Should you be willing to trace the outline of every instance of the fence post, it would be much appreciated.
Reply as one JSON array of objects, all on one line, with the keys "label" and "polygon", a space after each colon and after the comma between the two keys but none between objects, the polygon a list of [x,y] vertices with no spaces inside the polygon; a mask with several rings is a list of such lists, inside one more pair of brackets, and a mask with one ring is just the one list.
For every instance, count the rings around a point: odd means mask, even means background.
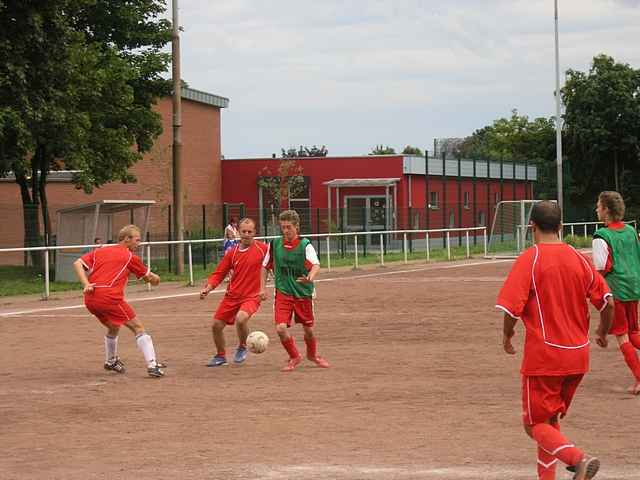
[{"label": "fence post", "polygon": [[425,235],[426,251],[426,261],[429,262],[430,260],[430,251],[429,238],[429,234],[427,231]]},{"label": "fence post", "polygon": [[193,272],[192,249],[192,244],[190,241],[188,244],[188,253],[189,273],[189,286],[193,286],[194,285]]},{"label": "fence post", "polygon": [[[412,207],[408,207],[408,213],[409,219],[407,228],[411,230],[412,228],[413,230],[413,211]],[[413,240],[413,236],[410,232],[409,237],[409,242],[408,246],[411,253],[413,253],[413,243],[412,238]]]},{"label": "fence post", "polygon": [[380,250],[381,266],[384,266],[384,256],[385,252],[384,245],[384,235],[382,234],[380,234]]},{"label": "fence post", "polygon": [[330,272],[331,268],[331,264],[330,247],[330,236],[327,236],[326,242],[327,254],[327,268]]},{"label": "fence post", "polygon": [[587,225],[585,222],[584,227],[584,238],[587,238],[588,234],[587,236]]},{"label": "fence post", "polygon": [[484,255],[486,258],[488,253],[487,248],[487,229],[485,226],[483,229],[483,241]]},{"label": "fence post", "polygon": [[446,237],[447,255],[447,259],[450,260],[451,260],[451,256],[450,239],[450,233],[448,230],[446,233]]},{"label": "fence post", "polygon": [[49,257],[49,251],[47,248],[44,253],[45,271],[45,284],[44,299],[48,301],[50,294],[50,280]]},{"label": "fence post", "polygon": [[[316,232],[314,233],[320,234],[321,225],[320,222],[320,208],[316,208]],[[321,238],[317,236],[317,241],[318,255],[321,255]]]},{"label": "fence post", "polygon": [[[204,203],[202,206],[202,240],[206,239],[206,206]],[[207,242],[203,242],[202,245],[202,256],[203,268],[206,272],[207,263],[206,258],[207,260],[206,250],[207,246]]]},{"label": "fence post", "polygon": [[404,263],[407,264],[408,262],[408,257],[407,238],[407,234],[405,231],[403,234],[403,241],[404,259]]},{"label": "fence post", "polygon": [[468,229],[465,233],[466,237],[466,258],[470,258],[470,248],[469,237],[469,233]]},{"label": "fence post", "polygon": [[571,236],[574,236],[574,225],[571,225],[570,228]]},{"label": "fence post", "polygon": [[355,259],[355,263],[354,268],[357,269],[358,269],[359,265],[358,264],[358,237],[357,232],[354,236],[354,241]]},{"label": "fence post", "polygon": [[[172,206],[168,205],[168,239],[169,241],[173,240],[172,236]],[[173,244],[167,244],[168,252],[168,271],[171,272],[172,270],[172,256]]]},{"label": "fence post", "polygon": [[[146,246],[147,250],[147,266],[151,272],[151,245],[148,245]],[[151,291],[151,284],[149,283],[147,283],[147,290],[150,291]]]}]

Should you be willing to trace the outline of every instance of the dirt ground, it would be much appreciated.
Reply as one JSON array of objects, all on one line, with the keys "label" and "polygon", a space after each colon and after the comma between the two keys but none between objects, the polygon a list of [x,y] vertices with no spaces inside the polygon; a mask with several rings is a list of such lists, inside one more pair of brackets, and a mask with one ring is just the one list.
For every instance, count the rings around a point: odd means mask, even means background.
[{"label": "dirt ground", "polygon": [[[104,328],[81,307],[78,294],[68,294],[53,301],[3,301],[0,312],[0,479],[95,479],[340,479],[472,479],[521,480],[535,478],[536,448],[521,429],[519,367],[523,330],[518,326],[515,357],[505,355],[501,348],[501,314],[494,309],[495,297],[511,263],[476,260],[471,262],[403,265],[355,271],[323,272],[317,285],[316,314],[320,353],[333,364],[327,371],[306,362],[294,373],[279,372],[286,358],[273,329],[271,304],[265,302],[250,327],[267,332],[273,342],[265,354],[249,356],[245,365],[210,368],[204,366],[212,354],[209,321],[221,294],[213,294],[205,301],[198,300],[196,288],[168,286],[149,292],[139,286],[131,288],[132,305],[153,337],[160,359],[169,365],[165,379],[147,378],[143,360],[129,331],[122,331],[119,348],[128,370],[124,376],[102,370]],[[592,371],[586,378],[563,425],[564,432],[579,446],[602,459],[599,479],[640,479],[640,462],[637,448],[640,399],[624,393],[632,380],[616,347],[592,348]],[[231,352],[236,342],[234,329],[225,330]],[[298,326],[293,330],[302,348],[302,332]],[[572,478],[560,468],[558,479]]]}]

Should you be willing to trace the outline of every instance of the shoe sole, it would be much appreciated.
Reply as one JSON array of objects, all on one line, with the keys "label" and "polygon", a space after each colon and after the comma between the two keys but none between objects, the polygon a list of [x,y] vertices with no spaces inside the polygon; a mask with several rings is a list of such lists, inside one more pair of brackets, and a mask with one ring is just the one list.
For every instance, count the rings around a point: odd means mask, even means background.
[{"label": "shoe sole", "polygon": [[[600,467],[600,463],[599,459],[595,458],[590,458],[585,464],[584,472],[577,473],[574,476],[574,480],[589,480],[595,477]],[[584,473],[584,475],[580,474]]]}]

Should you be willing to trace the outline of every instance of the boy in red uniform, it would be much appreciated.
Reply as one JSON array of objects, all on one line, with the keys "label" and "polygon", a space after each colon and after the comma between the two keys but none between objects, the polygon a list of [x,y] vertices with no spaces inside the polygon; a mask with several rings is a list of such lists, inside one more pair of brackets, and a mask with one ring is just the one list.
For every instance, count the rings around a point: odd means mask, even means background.
[{"label": "boy in red uniform", "polygon": [[597,344],[604,348],[607,344],[606,336],[613,314],[613,301],[605,281],[588,260],[571,247],[559,241],[558,231],[561,227],[561,214],[556,202],[543,201],[535,204],[531,213],[531,223],[535,245],[524,252],[515,262],[498,296],[496,307],[504,311],[503,346],[506,353],[515,354],[512,339],[517,320],[522,320],[526,333],[521,373],[522,381],[523,420],[526,433],[538,443],[538,479],[543,480],[554,480],[557,460],[564,462],[575,473],[574,480],[593,479],[599,468],[599,460],[584,454],[560,433],[559,419],[565,416],[578,387],[589,366],[589,311],[586,298],[600,311],[600,322],[597,332]]},{"label": "boy in red uniform", "polygon": [[293,210],[286,210],[279,215],[279,222],[283,237],[274,240],[263,263],[262,286],[266,285],[268,270],[273,270],[275,286],[275,301],[274,308],[276,329],[282,344],[289,356],[288,364],[281,371],[293,371],[302,361],[302,357],[298,351],[293,337],[289,335],[288,329],[292,324],[292,317],[295,317],[295,323],[301,323],[304,330],[304,337],[308,359],[322,368],[329,368],[329,363],[317,354],[317,341],[313,331],[314,320],[313,297],[315,293],[313,281],[320,270],[320,264],[316,251],[309,240],[298,236],[300,220],[299,215]]},{"label": "boy in red uniform", "polygon": [[593,259],[595,267],[605,278],[613,294],[615,307],[614,319],[609,333],[615,336],[626,363],[635,378],[635,384],[629,388],[629,392],[635,395],[640,394],[640,360],[635,349],[640,349],[640,336],[638,322],[638,302],[640,298],[640,242],[636,231],[632,226],[624,224],[625,203],[621,195],[614,191],[605,191],[599,194],[596,209],[598,219],[604,223],[604,227],[599,229],[594,233],[593,246]]},{"label": "boy in red uniform", "polygon": [[105,246],[87,253],[74,262],[74,269],[83,287],[85,307],[108,329],[105,339],[105,369],[121,373],[125,373],[125,367],[117,354],[117,347],[119,330],[123,325],[131,330],[135,335],[137,346],[143,353],[147,366],[148,375],[152,377],[163,377],[165,365],[157,362],[152,338],[145,331],[143,324],[136,317],[135,312],[128,303],[124,301],[124,292],[130,273],[153,285],[158,285],[160,277],[151,272],[133,252],[139,247],[141,240],[140,230],[134,225],[128,225],[121,229],[118,236],[118,244]]},{"label": "boy in red uniform", "polygon": [[234,362],[240,364],[244,362],[247,356],[246,340],[249,332],[248,321],[258,311],[261,301],[266,297],[261,287],[261,266],[269,247],[262,242],[254,240],[256,233],[255,223],[252,219],[246,218],[239,222],[240,243],[229,248],[214,272],[209,277],[200,294],[200,298],[204,299],[208,293],[217,287],[232,269],[234,273],[226,292],[215,313],[212,328],[213,337],[217,352],[206,366],[213,367],[227,365],[224,332],[225,326],[235,324],[239,340],[239,344],[234,357]]}]

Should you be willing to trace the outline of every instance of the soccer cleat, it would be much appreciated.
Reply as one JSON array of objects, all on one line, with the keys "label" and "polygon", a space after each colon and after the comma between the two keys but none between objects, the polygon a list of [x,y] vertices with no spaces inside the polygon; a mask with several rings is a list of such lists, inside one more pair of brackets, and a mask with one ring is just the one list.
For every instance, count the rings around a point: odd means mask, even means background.
[{"label": "soccer cleat", "polygon": [[248,353],[247,347],[245,346],[239,346],[236,351],[235,355],[234,356],[234,361],[236,364],[240,364],[244,362],[246,360]]},{"label": "soccer cleat", "polygon": [[167,365],[163,363],[159,362],[156,361],[156,366],[161,369],[163,369],[167,368]]},{"label": "soccer cleat", "polygon": [[223,366],[227,365],[227,361],[225,356],[221,355],[216,355],[208,362],[207,366],[210,367],[214,367]]},{"label": "soccer cleat", "polygon": [[114,371],[118,373],[125,373],[126,369],[125,366],[121,360],[117,357],[115,357],[115,358],[109,361],[104,363],[104,369],[110,371]]},{"label": "soccer cleat", "polygon": [[158,378],[164,376],[165,374],[163,370],[162,371],[160,367],[157,363],[157,365],[150,367],[147,368],[147,372],[150,377]]},{"label": "soccer cleat", "polygon": [[302,361],[302,356],[297,356],[299,357],[291,358],[289,359],[287,365],[280,370],[284,372],[293,371]]},{"label": "soccer cleat", "polygon": [[573,480],[589,480],[595,477],[599,469],[600,465],[600,461],[596,458],[585,455],[583,459],[576,465],[574,466],[575,470],[575,475],[573,476]]},{"label": "soccer cleat", "polygon": [[315,363],[318,367],[323,368],[327,368],[331,367],[327,360],[319,356],[315,356],[317,357],[308,357],[308,361],[309,360]]}]

